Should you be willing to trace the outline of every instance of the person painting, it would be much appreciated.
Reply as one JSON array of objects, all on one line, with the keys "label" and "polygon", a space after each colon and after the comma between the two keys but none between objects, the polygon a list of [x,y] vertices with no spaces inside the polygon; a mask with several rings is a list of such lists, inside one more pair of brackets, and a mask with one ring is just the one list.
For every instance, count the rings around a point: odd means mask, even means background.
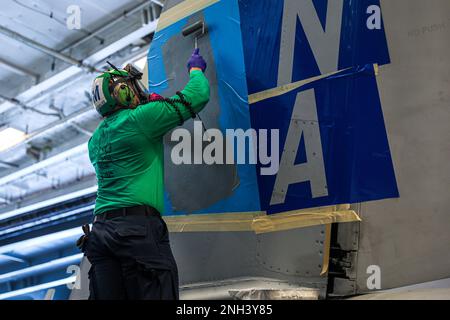
[{"label": "person painting", "polygon": [[208,81],[204,74],[207,64],[196,48],[187,63],[190,79],[185,88],[169,99],[155,94],[147,95],[140,84],[141,73],[131,65],[127,65],[123,71],[114,67],[101,75],[94,80],[92,96],[95,108],[104,118],[88,142],[89,156],[95,170],[98,182],[98,187],[92,232],[84,225],[85,235],[79,239],[78,244],[92,265],[89,272],[90,286],[90,299],[101,300],[105,299],[112,300],[126,299],[130,300],[151,299],[178,299],[178,272],[176,263],[171,250],[167,226],[161,216],[164,210],[164,179],[163,136],[175,127],[183,124],[187,119],[192,118],[205,107],[209,100],[210,90]]}]

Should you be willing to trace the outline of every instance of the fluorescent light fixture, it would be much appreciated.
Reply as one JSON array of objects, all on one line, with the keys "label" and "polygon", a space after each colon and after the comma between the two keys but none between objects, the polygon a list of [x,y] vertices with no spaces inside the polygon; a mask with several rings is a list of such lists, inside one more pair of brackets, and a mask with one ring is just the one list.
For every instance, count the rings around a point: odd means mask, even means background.
[{"label": "fluorescent light fixture", "polygon": [[77,227],[75,228],[69,229],[62,231],[42,236],[25,240],[23,241],[13,243],[0,247],[0,254],[8,253],[34,247],[38,247],[42,245],[49,244],[55,241],[62,240],[69,238],[74,238],[83,234],[81,227]]},{"label": "fluorescent light fixture", "polygon": [[9,281],[21,279],[30,275],[34,275],[55,269],[64,266],[76,263],[79,264],[83,256],[83,253],[80,253],[62,258],[53,260],[49,262],[25,268],[7,273],[3,274],[0,274],[0,283],[3,283]]},{"label": "fluorescent light fixture", "polygon": [[46,207],[52,205],[87,195],[92,194],[96,192],[98,187],[96,185],[91,187],[60,196],[56,197],[43,201],[39,202],[17,209],[3,213],[0,213],[0,221],[23,214],[28,212]]},{"label": "fluorescent light fixture", "polygon": [[38,285],[25,288],[0,294],[0,300],[16,297],[27,294],[42,290],[48,289],[71,283],[74,283],[76,280],[76,276],[72,276],[67,278],[54,281]]},{"label": "fluorescent light fixture", "polygon": [[24,132],[11,127],[6,127],[8,128],[0,128],[0,152],[6,150],[15,145],[21,142],[26,139],[27,135]]}]

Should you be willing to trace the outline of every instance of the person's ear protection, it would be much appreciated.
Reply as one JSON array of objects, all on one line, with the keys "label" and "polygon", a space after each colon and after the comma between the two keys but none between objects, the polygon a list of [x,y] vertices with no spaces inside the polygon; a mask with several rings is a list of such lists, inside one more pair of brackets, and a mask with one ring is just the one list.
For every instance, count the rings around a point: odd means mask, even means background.
[{"label": "person's ear protection", "polygon": [[128,107],[132,104],[135,97],[134,91],[129,87],[129,85],[124,82],[120,82],[115,84],[112,91],[111,90],[111,95],[118,105],[126,107]]}]

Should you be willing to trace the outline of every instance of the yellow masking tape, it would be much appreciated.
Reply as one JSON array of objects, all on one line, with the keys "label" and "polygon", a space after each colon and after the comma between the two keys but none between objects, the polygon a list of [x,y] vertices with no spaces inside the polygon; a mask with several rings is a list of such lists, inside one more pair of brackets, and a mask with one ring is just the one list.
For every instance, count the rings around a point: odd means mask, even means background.
[{"label": "yellow masking tape", "polygon": [[164,217],[170,231],[173,232],[203,232],[208,231],[212,232],[229,231],[253,231],[258,234],[320,225],[325,225],[333,223],[361,221],[358,215],[353,210],[349,210],[349,205],[338,205],[340,206],[319,207],[319,208],[299,210],[272,215],[268,215],[264,212],[223,213],[221,214],[203,214],[176,216],[168,216]]},{"label": "yellow masking tape", "polygon": [[331,231],[332,225],[328,223],[325,227],[325,239],[323,249],[323,258],[322,269],[320,275],[321,276],[323,276],[327,274],[329,270],[330,247],[331,245]]},{"label": "yellow masking tape", "polygon": [[300,87],[313,82],[333,75],[346,70],[350,68],[340,70],[326,74],[310,78],[289,84],[277,87],[277,88],[270,89],[253,94],[248,96],[249,104],[252,104],[264,100],[271,98],[287,93],[296,89]]},{"label": "yellow masking tape", "polygon": [[159,31],[177,22],[182,19],[207,7],[220,1],[221,0],[185,0],[179,4],[165,11],[160,15],[156,31]]},{"label": "yellow masking tape", "polygon": [[374,66],[374,71],[376,76],[380,75],[379,74],[379,65],[375,63]]},{"label": "yellow masking tape", "polygon": [[192,232],[215,231],[252,231],[251,227],[255,216],[265,214],[262,212],[243,212],[241,213],[208,214],[201,214],[177,216],[168,216],[164,217],[170,231],[173,232]]},{"label": "yellow masking tape", "polygon": [[257,234],[271,232],[288,230],[292,229],[337,223],[346,222],[361,221],[358,215],[352,210],[344,210],[346,211],[341,211],[317,213],[292,213],[288,215],[277,216],[279,214],[261,217],[255,217],[252,228]]},{"label": "yellow masking tape", "polygon": [[[249,95],[248,98],[249,104],[251,104],[281,95],[287,93],[307,84],[311,83],[336,74],[351,68],[346,68],[341,70],[340,70],[326,74],[320,75],[289,84],[270,89]],[[374,63],[374,72],[377,77],[379,73],[379,65]]]}]

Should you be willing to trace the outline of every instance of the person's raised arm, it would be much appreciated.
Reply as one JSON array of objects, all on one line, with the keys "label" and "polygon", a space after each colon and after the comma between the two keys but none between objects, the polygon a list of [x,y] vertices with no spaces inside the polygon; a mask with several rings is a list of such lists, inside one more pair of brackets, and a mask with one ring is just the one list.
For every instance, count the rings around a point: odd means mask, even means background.
[{"label": "person's raised arm", "polygon": [[168,99],[164,100],[154,101],[138,107],[133,111],[133,116],[141,130],[151,139],[159,138],[175,127],[182,124],[186,120],[192,117],[203,109],[209,101],[210,92],[209,83],[204,74],[207,66],[206,62],[199,53],[199,49],[195,49],[187,64],[190,75],[190,79],[184,89],[176,95]]}]

